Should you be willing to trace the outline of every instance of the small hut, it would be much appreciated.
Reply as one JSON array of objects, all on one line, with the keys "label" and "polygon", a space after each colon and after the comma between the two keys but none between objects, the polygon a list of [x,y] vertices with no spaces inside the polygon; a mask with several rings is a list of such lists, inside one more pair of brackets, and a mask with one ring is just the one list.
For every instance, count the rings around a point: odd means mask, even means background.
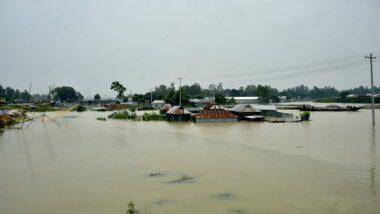
[{"label": "small hut", "polygon": [[210,107],[210,105],[209,105],[205,107],[203,111],[193,117],[196,123],[209,123],[228,122],[237,122],[238,118],[239,117],[235,115],[228,111],[223,107],[222,106],[214,105]]},{"label": "small hut", "polygon": [[165,104],[160,110],[160,114],[166,114],[172,107],[172,105],[170,104]]},{"label": "small hut", "polygon": [[166,112],[167,120],[171,122],[184,122],[189,121],[191,117],[191,113],[183,108],[182,106],[175,106]]}]

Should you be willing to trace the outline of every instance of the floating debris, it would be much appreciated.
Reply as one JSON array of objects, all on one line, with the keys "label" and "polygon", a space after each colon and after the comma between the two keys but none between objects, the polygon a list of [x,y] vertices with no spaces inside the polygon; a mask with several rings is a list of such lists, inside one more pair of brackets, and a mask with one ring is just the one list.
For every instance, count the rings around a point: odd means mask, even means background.
[{"label": "floating debris", "polygon": [[159,177],[164,176],[167,174],[160,172],[152,172],[147,175],[150,177]]},{"label": "floating debris", "polygon": [[104,121],[106,121],[106,118],[102,117],[98,117],[97,120]]},{"label": "floating debris", "polygon": [[194,180],[195,178],[195,177],[187,175],[183,175],[181,176],[177,179],[167,182],[170,183],[181,183],[190,182]]},{"label": "floating debris", "polygon": [[216,199],[221,201],[230,200],[236,196],[232,193],[226,192],[224,192],[222,193],[217,194],[213,197],[216,198]]}]

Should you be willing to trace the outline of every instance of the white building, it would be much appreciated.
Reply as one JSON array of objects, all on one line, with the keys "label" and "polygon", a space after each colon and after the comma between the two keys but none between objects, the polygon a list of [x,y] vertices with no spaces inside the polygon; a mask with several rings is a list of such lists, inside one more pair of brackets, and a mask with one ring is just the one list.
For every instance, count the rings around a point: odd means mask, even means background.
[{"label": "white building", "polygon": [[253,104],[258,102],[258,97],[226,97],[227,101],[228,100],[234,99],[235,100],[237,104]]},{"label": "white building", "polygon": [[155,109],[160,109],[165,105],[165,101],[163,100],[154,100],[151,105],[153,105],[151,106]]}]

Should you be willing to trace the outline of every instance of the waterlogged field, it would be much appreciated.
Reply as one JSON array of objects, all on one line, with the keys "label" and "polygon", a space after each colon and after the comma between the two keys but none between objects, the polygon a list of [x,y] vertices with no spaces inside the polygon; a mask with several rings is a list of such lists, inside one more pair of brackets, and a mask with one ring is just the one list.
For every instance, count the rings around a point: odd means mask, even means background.
[{"label": "waterlogged field", "polygon": [[249,123],[203,124],[108,120],[102,121],[95,119],[108,114],[97,112],[71,113],[51,112],[49,116],[58,120],[60,127],[52,122],[33,122],[22,130],[5,130],[0,135],[0,213],[36,213],[43,214],[58,213],[125,214],[129,201],[133,201],[139,213],[378,213],[380,209],[380,180],[379,176],[380,156],[380,114],[377,110],[377,128],[371,126],[370,111],[362,110],[358,112],[314,112],[311,117],[312,121],[301,123]]}]

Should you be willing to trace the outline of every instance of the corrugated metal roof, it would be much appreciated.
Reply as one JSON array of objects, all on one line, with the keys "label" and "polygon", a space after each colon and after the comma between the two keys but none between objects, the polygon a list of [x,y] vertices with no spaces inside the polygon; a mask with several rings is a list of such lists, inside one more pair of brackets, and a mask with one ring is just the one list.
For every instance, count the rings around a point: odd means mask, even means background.
[{"label": "corrugated metal roof", "polygon": [[271,105],[267,105],[249,104],[238,104],[240,105],[236,105],[233,109],[232,107],[231,111],[238,112],[250,112],[271,111],[277,111],[277,108],[275,106]]},{"label": "corrugated metal roof", "polygon": [[195,116],[196,119],[207,119],[224,118],[238,118],[237,116],[224,109],[211,109],[209,110],[205,110],[200,113],[196,115]]},{"label": "corrugated metal roof", "polygon": [[239,113],[248,112],[259,112],[261,111],[257,109],[252,106],[253,105],[247,104],[241,104],[237,105],[231,109],[231,111],[236,112],[241,112]]},{"label": "corrugated metal roof", "polygon": [[166,102],[163,100],[155,100],[151,103],[163,104]]},{"label": "corrugated metal roof", "polygon": [[168,109],[167,114],[179,115],[184,114],[191,114],[191,113],[183,108],[184,107],[179,106],[176,106],[172,107],[169,111]]}]

